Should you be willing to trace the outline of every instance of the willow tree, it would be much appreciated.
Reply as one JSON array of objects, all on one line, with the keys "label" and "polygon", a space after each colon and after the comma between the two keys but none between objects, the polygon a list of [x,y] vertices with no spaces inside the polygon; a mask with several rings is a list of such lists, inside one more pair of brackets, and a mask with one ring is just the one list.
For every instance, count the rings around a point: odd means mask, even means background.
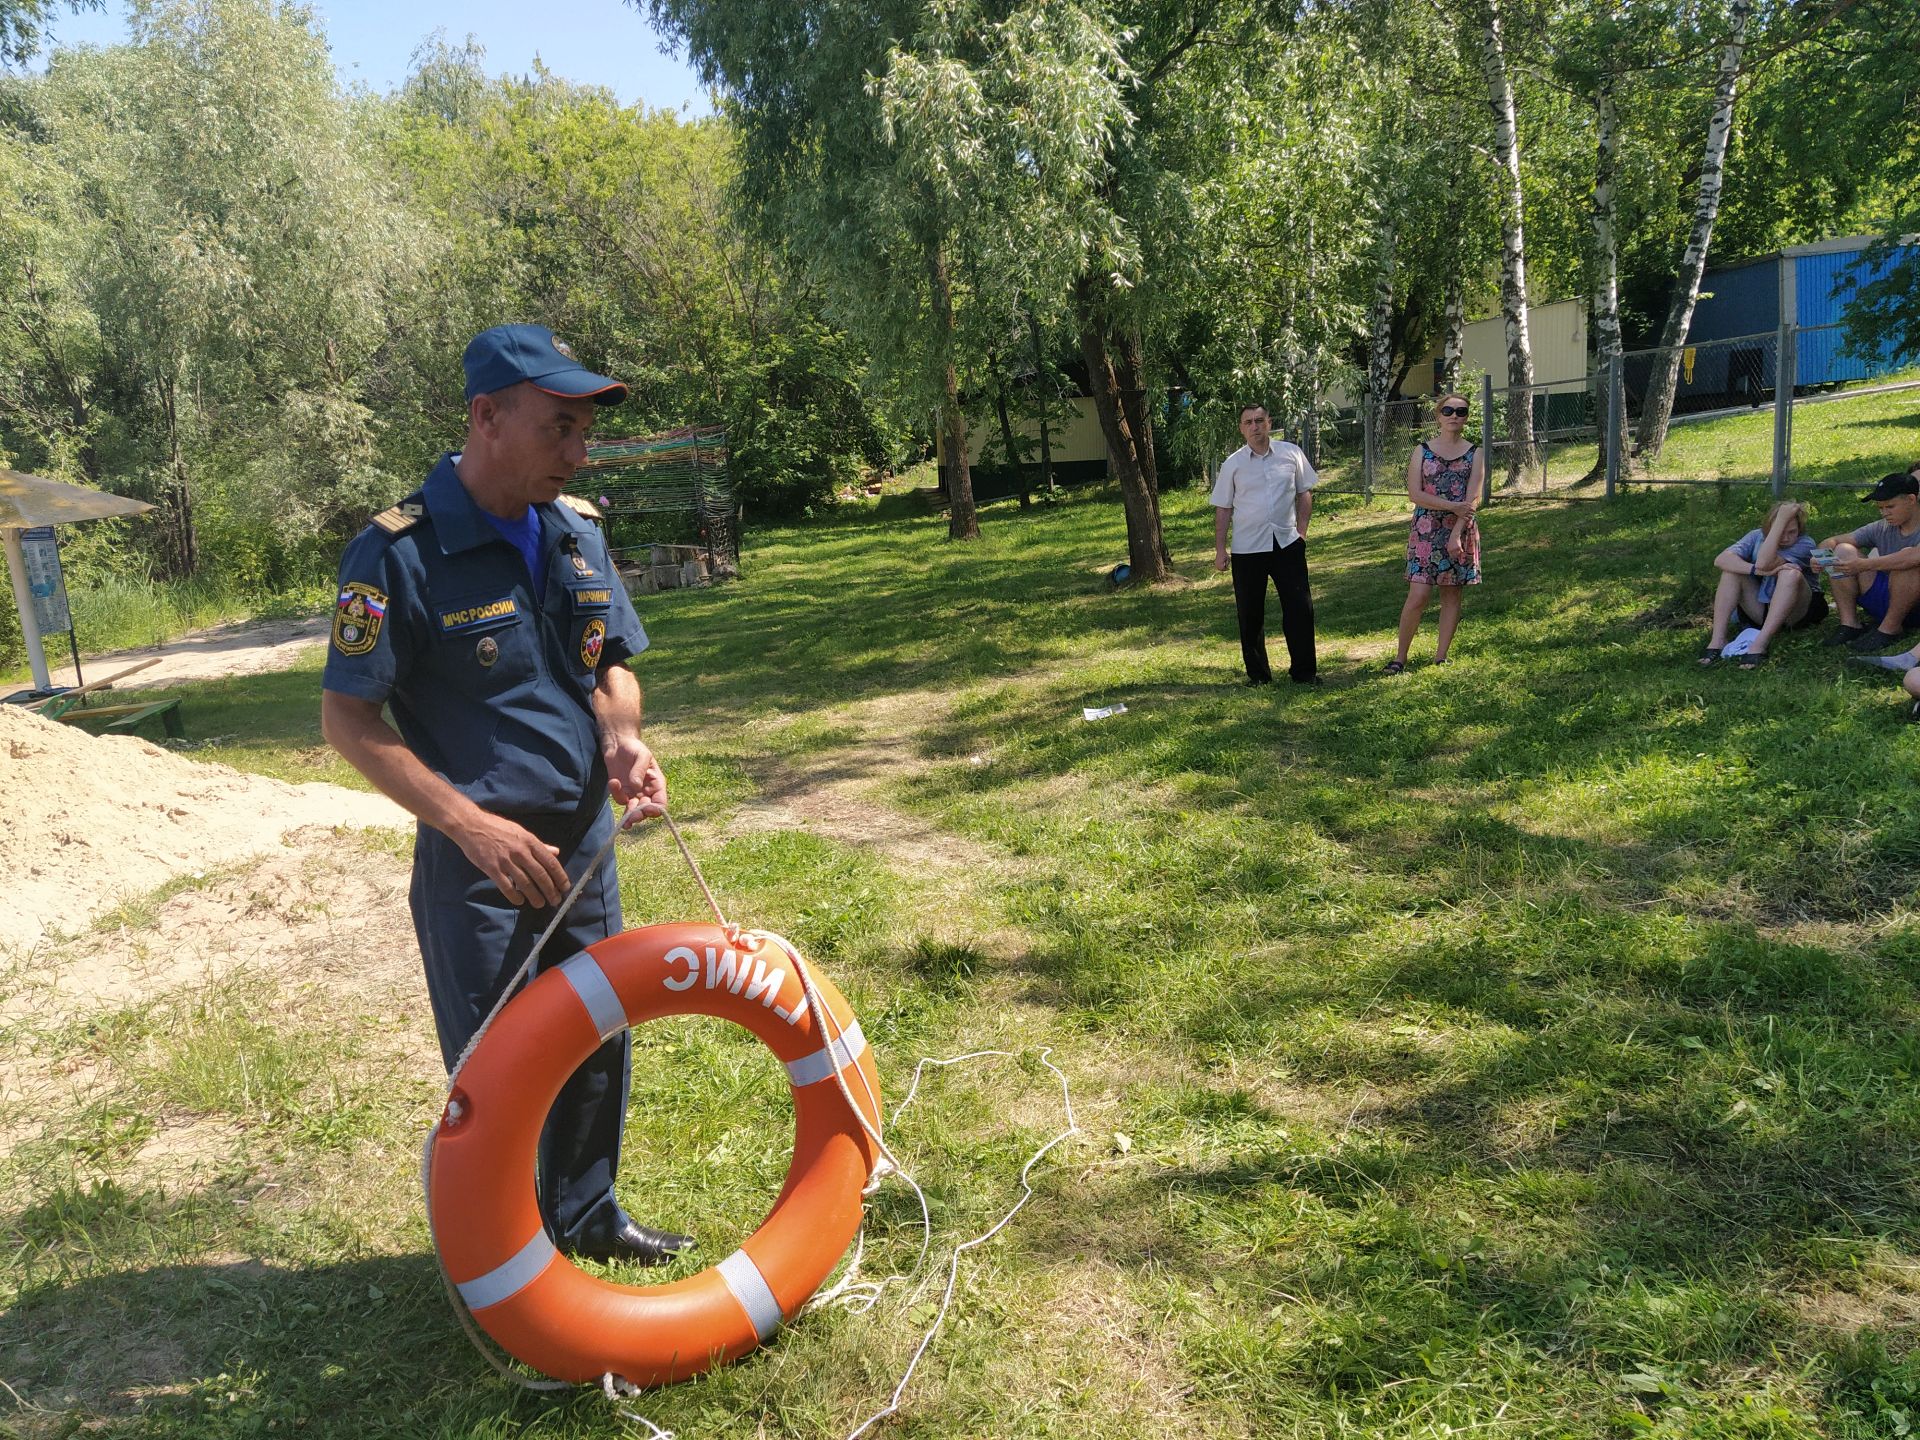
[{"label": "willow tree", "polygon": [[73,13],[104,9],[104,0],[23,0],[0,0],[0,67],[18,65],[37,55],[51,38],[55,13],[63,9]]},{"label": "willow tree", "polygon": [[62,53],[31,91],[37,144],[76,181],[69,283],[98,325],[95,388],[111,397],[121,473],[131,472],[161,511],[164,569],[186,575],[199,568],[203,527],[220,531],[224,577],[261,581],[284,558],[286,545],[316,534],[342,508],[363,514],[392,487],[377,465],[377,421],[364,399],[364,382],[387,340],[391,299],[412,289],[422,237],[356,135],[322,40],[301,11],[251,0],[178,0],[138,11],[130,45]]},{"label": "willow tree", "polygon": [[1114,124],[1123,123],[1115,58],[1077,5],[1044,2],[1004,5],[889,0],[878,5],[826,0],[797,4],[727,0],[647,0],[655,24],[684,43],[702,78],[721,89],[741,138],[740,200],[749,223],[799,271],[822,281],[835,319],[864,336],[878,363],[919,388],[939,415],[949,461],[950,535],[977,535],[966,455],[966,399],[997,336],[983,333],[988,321],[1047,288],[1058,256],[1074,249],[1080,219],[1071,203]]},{"label": "willow tree", "polygon": [[1238,444],[1236,428],[1239,404],[1255,399],[1270,405],[1277,430],[1309,443],[1318,399],[1333,384],[1350,380],[1349,353],[1365,318],[1357,287],[1370,251],[1369,217],[1373,193],[1368,120],[1375,98],[1360,39],[1343,28],[1344,17],[1322,12],[1309,17],[1281,46],[1267,46],[1264,27],[1248,25],[1238,46],[1195,46],[1164,107],[1196,117],[1195,128],[1215,139],[1211,153],[1190,142],[1178,157],[1186,172],[1193,216],[1179,237],[1164,237],[1149,228],[1145,249],[1158,289],[1176,314],[1165,344],[1180,352],[1180,372],[1205,419],[1209,466]]}]

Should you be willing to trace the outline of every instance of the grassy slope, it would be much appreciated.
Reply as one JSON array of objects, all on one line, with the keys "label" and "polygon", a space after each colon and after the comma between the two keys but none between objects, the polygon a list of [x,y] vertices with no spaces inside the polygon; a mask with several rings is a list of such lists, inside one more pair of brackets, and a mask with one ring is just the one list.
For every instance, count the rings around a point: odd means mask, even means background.
[{"label": "grassy slope", "polygon": [[[914,1056],[983,1044],[1056,1045],[1090,1134],[1042,1173],[1040,1201],[978,1259],[898,1434],[1124,1435],[1152,1420],[1178,1433],[1415,1436],[1475,1427],[1521,1435],[1894,1435],[1920,1408],[1916,1202],[1916,745],[1889,690],[1798,638],[1758,675],[1691,665],[1713,550],[1749,526],[1757,501],[1694,490],[1594,504],[1498,505],[1486,521],[1489,583],[1472,595],[1454,666],[1378,678],[1399,605],[1403,511],[1329,503],[1313,535],[1325,689],[1240,690],[1227,585],[1206,567],[1208,519],[1199,495],[1169,496],[1169,529],[1190,586],[1109,594],[1100,573],[1124,552],[1117,505],[1092,497],[1028,516],[994,508],[982,544],[958,548],[898,504],[758,539],[743,584],[649,601],[654,733],[714,884],[734,913],[789,932],[849,988],[897,1095]],[[176,1392],[104,1424],[126,1434],[615,1434],[603,1405],[513,1396],[464,1351],[424,1255],[406,1139],[424,1115],[352,1080],[356,1015],[288,1014],[305,1068],[274,1030],[212,1023],[230,1004],[189,998],[32,1040],[51,1061],[105,1060],[107,1079],[3,1172],[16,1302],[0,1327],[0,1375],[57,1400],[63,1356],[126,1325],[177,1338]],[[736,1244],[778,1182],[764,1139],[781,1090],[751,1041],[693,1022],[649,1028],[637,1073],[627,1188],[640,1210],[700,1229],[709,1260]],[[643,1405],[681,1433],[842,1434],[884,1399],[925,1310],[884,1305],[872,1317],[814,1316],[757,1359]],[[949,1241],[987,1224],[1013,1197],[1018,1164],[1058,1123],[1057,1098],[1032,1063],[947,1078],[900,1131]],[[814,833],[733,831],[761,788],[867,769],[882,799],[948,839],[956,865],[917,863]],[[242,735],[213,754],[296,778],[323,775],[308,672],[201,687],[191,733]],[[225,1173],[189,1192],[147,1189],[120,1172],[149,1114],[221,1117],[245,1137]],[[698,897],[657,835],[624,862],[630,919],[697,914]],[[250,1204],[247,1152],[333,1180],[291,1217]],[[879,1201],[869,1271],[910,1253],[909,1201]],[[235,1053],[284,1091],[271,1106],[205,1080]],[[1835,495],[1814,503],[1817,531],[1852,525],[1861,507]],[[1088,725],[1079,707],[1120,700],[1128,714]],[[909,762],[871,767],[879,733]]]}]

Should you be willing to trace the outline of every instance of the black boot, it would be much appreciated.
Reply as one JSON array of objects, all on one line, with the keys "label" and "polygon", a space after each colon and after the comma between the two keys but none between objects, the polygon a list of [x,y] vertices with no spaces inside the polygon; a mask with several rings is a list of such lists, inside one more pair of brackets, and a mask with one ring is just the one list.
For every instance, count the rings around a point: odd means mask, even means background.
[{"label": "black boot", "polygon": [[557,1246],[562,1252],[600,1261],[621,1260],[648,1265],[664,1264],[680,1253],[693,1248],[695,1241],[689,1236],[640,1225],[616,1205],[604,1205],[588,1218],[575,1235],[561,1238]]}]

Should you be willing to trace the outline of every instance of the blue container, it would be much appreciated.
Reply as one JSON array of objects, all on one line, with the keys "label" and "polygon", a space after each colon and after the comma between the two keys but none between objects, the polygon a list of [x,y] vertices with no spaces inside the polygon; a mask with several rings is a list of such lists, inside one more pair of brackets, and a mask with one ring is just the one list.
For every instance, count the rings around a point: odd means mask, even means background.
[{"label": "blue container", "polygon": [[1793,266],[1794,318],[1802,333],[1797,337],[1797,385],[1810,386],[1870,378],[1920,357],[1902,356],[1892,346],[1883,344],[1872,357],[1843,353],[1845,332],[1839,328],[1859,286],[1880,278],[1903,257],[1912,254],[1914,247],[1898,247],[1878,266],[1866,263],[1863,245],[1855,248],[1783,256],[1783,261]]},{"label": "blue container", "polygon": [[[1703,277],[1700,298],[1688,331],[1687,344],[1696,347],[1692,365],[1683,371],[1677,399],[1695,397],[1695,407],[1720,398],[1753,402],[1776,387],[1776,348],[1771,340],[1785,315],[1797,328],[1794,386],[1801,388],[1865,379],[1920,360],[1920,356],[1895,354],[1890,346],[1870,358],[1846,354],[1843,323],[1858,286],[1879,277],[1916,247],[1897,247],[1883,265],[1869,266],[1862,257],[1873,242],[1872,237],[1852,237],[1792,248],[1771,256],[1710,268]],[[1751,344],[1740,344],[1741,337],[1755,337]]]}]

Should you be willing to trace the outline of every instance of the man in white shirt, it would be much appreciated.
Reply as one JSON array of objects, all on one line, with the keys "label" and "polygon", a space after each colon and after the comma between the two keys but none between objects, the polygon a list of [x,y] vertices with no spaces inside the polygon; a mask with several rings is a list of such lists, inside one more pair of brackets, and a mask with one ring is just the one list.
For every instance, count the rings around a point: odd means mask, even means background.
[{"label": "man in white shirt", "polygon": [[1311,491],[1319,479],[1302,449],[1286,441],[1271,441],[1269,417],[1264,405],[1252,404],[1242,408],[1239,427],[1247,444],[1224,460],[1210,497],[1216,513],[1216,570],[1232,572],[1241,647],[1249,686],[1270,683],[1271,673],[1264,628],[1267,584],[1271,581],[1278,593],[1292,683],[1318,684],[1313,611],[1306,558],[1305,536],[1313,506]]}]

